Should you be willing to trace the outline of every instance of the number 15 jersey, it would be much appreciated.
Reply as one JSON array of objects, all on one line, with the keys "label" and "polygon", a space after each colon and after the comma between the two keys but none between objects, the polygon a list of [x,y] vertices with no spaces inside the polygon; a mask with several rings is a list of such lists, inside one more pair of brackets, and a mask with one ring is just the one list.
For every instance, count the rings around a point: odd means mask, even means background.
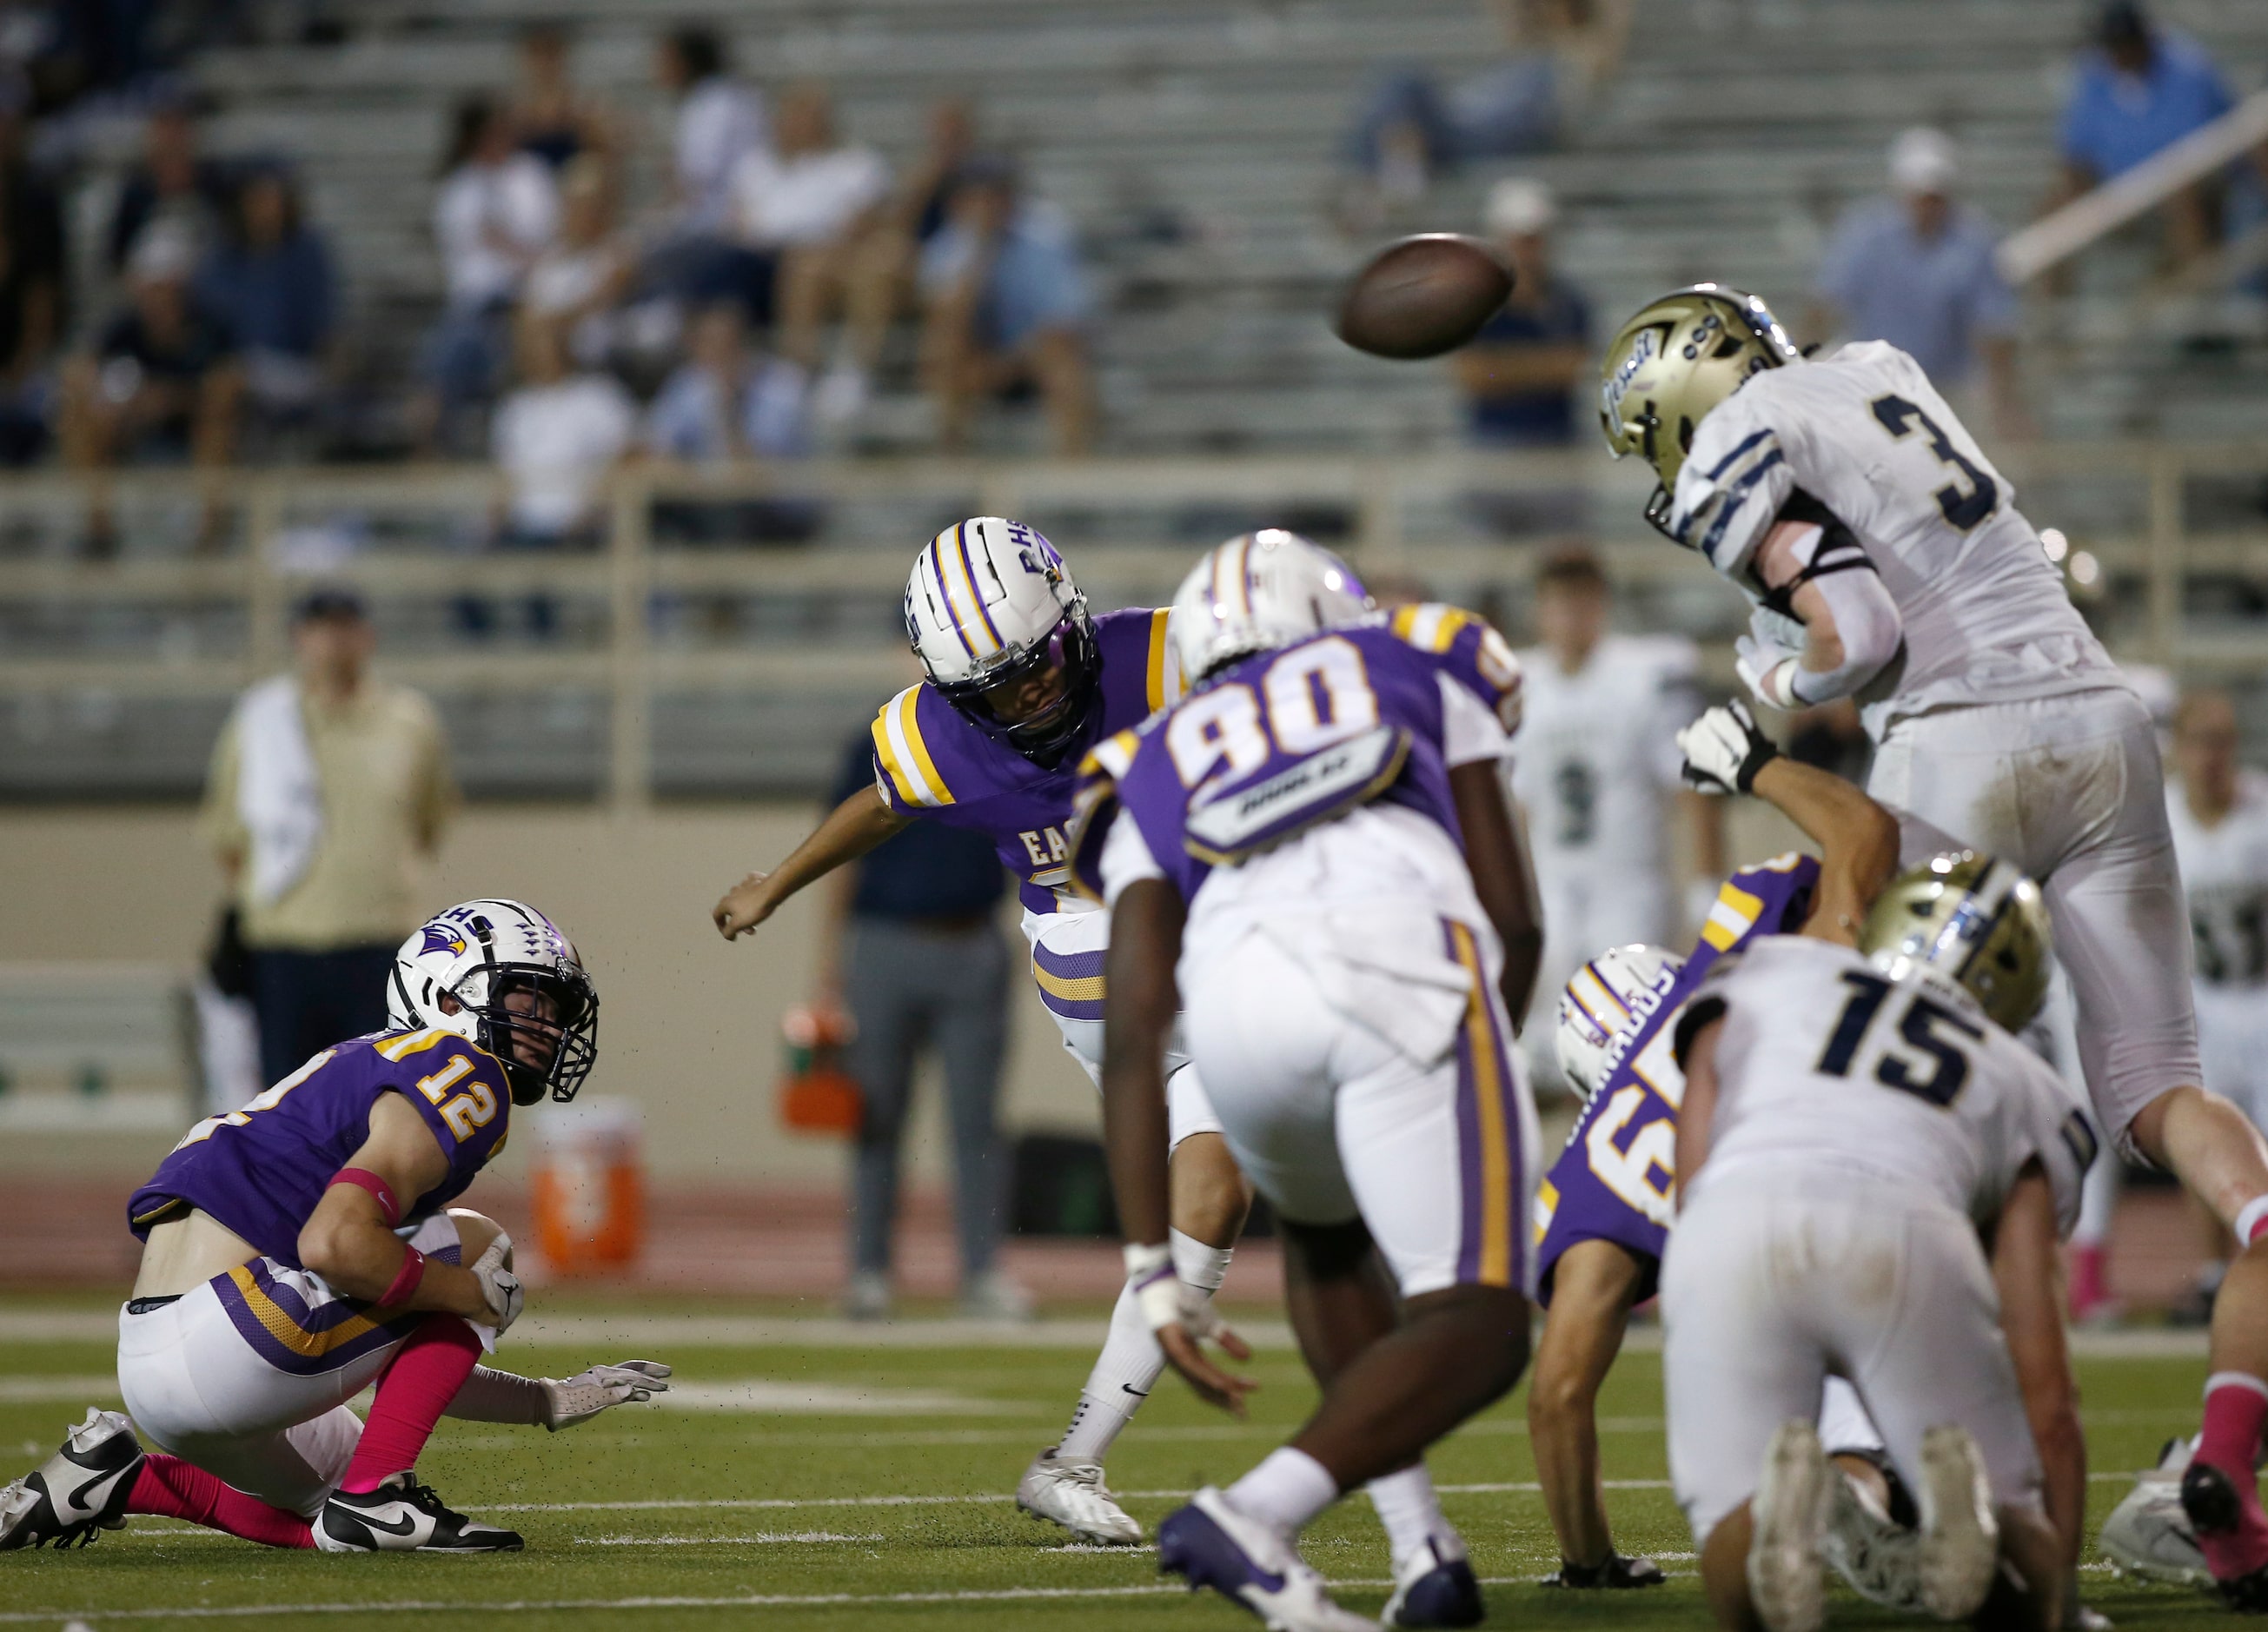
[{"label": "number 15 jersey", "polygon": [[1753,569],[1756,549],[1791,498],[1800,493],[1822,506],[1854,534],[1896,605],[1904,627],[1904,651],[1857,695],[1868,731],[1877,740],[1895,720],[1941,707],[2029,700],[2126,684],[2072,604],[2032,526],[2015,507],[2013,485],[1991,463],[1911,357],[1884,342],[1847,344],[1830,357],[1761,371],[1704,417],[1676,482],[1668,529],[1761,605],[1765,592]]},{"label": "number 15 jersey", "polygon": [[1824,1177],[1865,1180],[1948,1206],[1985,1227],[1999,1217],[2009,1189],[2029,1160],[2039,1159],[2053,1188],[2062,1234],[2076,1221],[2081,1181],[2100,1145],[2090,1118],[2060,1076],[1984,1013],[1958,987],[1916,973],[1894,981],[1853,949],[1814,937],[1759,937],[1742,954],[1720,960],[1695,996],[1675,1033],[1681,1067],[1690,1039],[1714,1017],[1724,1018],[1713,1056],[1718,1089],[1706,1162],[1688,1195],[1726,1186],[1765,1186],[1793,1167]]}]

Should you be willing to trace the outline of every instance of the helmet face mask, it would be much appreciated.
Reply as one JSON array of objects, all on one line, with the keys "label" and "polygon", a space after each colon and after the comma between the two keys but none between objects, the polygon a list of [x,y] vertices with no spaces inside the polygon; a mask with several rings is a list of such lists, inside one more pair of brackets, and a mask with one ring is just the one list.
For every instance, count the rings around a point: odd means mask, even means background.
[{"label": "helmet face mask", "polygon": [[1756,373],[1800,360],[1800,353],[1761,298],[1728,287],[1704,283],[1651,302],[1624,325],[1606,350],[1602,370],[1600,410],[1602,434],[1616,458],[1637,452],[1655,470],[1660,484],[1646,507],[1646,519],[1664,533],[1677,477],[1704,417]]},{"label": "helmet face mask", "polygon": [[387,988],[390,1030],[438,1030],[462,1036],[503,1064],[515,1105],[534,1105],[547,1095],[562,1104],[572,1099],[595,1065],[598,996],[571,944],[546,916],[521,902],[485,898],[448,908],[413,932],[398,952]]},{"label": "helmet face mask", "polygon": [[1918,972],[1963,989],[2002,1029],[2016,1033],[2031,1022],[2044,998],[2050,976],[2051,932],[2049,916],[2036,884],[2012,864],[1966,850],[1942,854],[1899,875],[1878,899],[1860,929],[1857,945],[1875,967],[1895,980]]}]

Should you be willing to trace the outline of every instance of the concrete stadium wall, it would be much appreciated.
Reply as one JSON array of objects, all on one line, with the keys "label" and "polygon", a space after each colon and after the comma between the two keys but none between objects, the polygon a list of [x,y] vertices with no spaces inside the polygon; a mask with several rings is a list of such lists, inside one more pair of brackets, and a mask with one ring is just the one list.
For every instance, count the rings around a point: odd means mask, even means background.
[{"label": "concrete stadium wall", "polygon": [[[588,956],[602,995],[601,1062],[585,1092],[632,1098],[642,1106],[649,1165],[658,1178],[693,1186],[774,1183],[806,1188],[841,1181],[844,1158],[836,1141],[786,1135],[772,1111],[780,1014],[807,995],[814,900],[806,894],[748,942],[722,944],[705,915],[718,894],[749,869],[783,857],[815,817],[811,805],[773,804],[663,809],[628,819],[586,808],[475,806],[456,823],[429,882],[434,905],[482,893],[526,898],[558,917]],[[194,835],[188,807],[0,810],[0,945],[11,959],[45,961],[166,961],[190,968],[208,935],[220,887],[217,871]],[[1099,1104],[1085,1077],[1067,1057],[1028,981],[1017,981],[1005,1120],[1012,1129],[1100,1130]],[[171,1144],[170,1135],[14,1137],[0,1141],[0,1172],[59,1168],[138,1176]],[[950,1172],[936,1083],[925,1079],[909,1141],[914,1180],[932,1183]],[[1794,833],[1768,809],[1739,801],[1730,834],[1734,859],[1757,860],[1796,843]],[[536,1141],[515,1137],[499,1165],[500,1177],[520,1174]]]},{"label": "concrete stadium wall", "polygon": [[[585,1092],[633,1098],[643,1109],[649,1164],[659,1177],[695,1185],[722,1182],[835,1183],[843,1173],[839,1143],[781,1132],[772,1109],[781,1013],[807,995],[814,901],[795,901],[755,938],[725,946],[705,915],[718,894],[748,870],[782,857],[814,820],[814,808],[799,803],[665,810],[624,820],[592,809],[474,807],[451,831],[429,884],[435,906],[480,893],[534,901],[568,928],[589,959],[602,996],[601,1062]],[[194,835],[188,808],[51,808],[0,812],[0,942],[11,959],[45,961],[169,961],[190,968],[208,935],[221,887],[217,870]],[[1005,1117],[1012,1128],[1100,1128],[1097,1101],[1026,981],[1018,981]],[[144,1169],[172,1143],[156,1135],[102,1139],[18,1136],[0,1142],[0,1166]],[[949,1169],[933,1088],[909,1133],[917,1177],[942,1177]],[[499,1165],[506,1177],[521,1170],[535,1141],[516,1136]]]}]

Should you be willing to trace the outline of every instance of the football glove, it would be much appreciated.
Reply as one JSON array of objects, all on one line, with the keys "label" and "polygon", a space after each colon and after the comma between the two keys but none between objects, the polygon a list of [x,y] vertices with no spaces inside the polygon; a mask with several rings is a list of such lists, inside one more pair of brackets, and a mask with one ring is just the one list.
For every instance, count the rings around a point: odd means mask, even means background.
[{"label": "football glove", "polygon": [[1779,749],[1760,728],[1746,705],[1737,701],[1709,709],[1677,734],[1675,740],[1685,759],[1681,771],[1685,781],[1706,795],[1749,794],[1760,768],[1779,755]]},{"label": "football glove", "polygon": [[525,1303],[525,1291],[516,1275],[503,1265],[512,1244],[508,1236],[500,1231],[487,1249],[468,1268],[478,1282],[491,1318],[482,1324],[490,1324],[499,1338],[519,1316]]},{"label": "football glove", "polygon": [[672,1369],[669,1365],[644,1359],[596,1365],[568,1379],[540,1378],[544,1398],[542,1425],[553,1433],[587,1420],[618,1404],[647,1402],[655,1393],[667,1392]]}]

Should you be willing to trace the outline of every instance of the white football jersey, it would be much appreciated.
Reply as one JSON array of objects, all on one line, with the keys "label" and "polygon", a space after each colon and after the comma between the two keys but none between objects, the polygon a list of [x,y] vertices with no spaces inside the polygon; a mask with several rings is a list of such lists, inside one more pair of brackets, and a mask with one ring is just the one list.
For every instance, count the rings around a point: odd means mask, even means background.
[{"label": "white football jersey", "polygon": [[1904,624],[1904,651],[1857,695],[1868,731],[1878,739],[1894,720],[1942,706],[2021,701],[2125,684],[2072,604],[2032,526],[2014,506],[2014,492],[1909,355],[1883,342],[1847,344],[1830,357],[1760,371],[1703,418],[1676,483],[1669,529],[1759,603],[1764,594],[1750,569],[1756,550],[1793,491],[1800,490],[1829,509],[1860,542],[1897,606]]},{"label": "white football jersey", "polygon": [[2176,855],[2187,898],[2194,937],[2197,979],[2211,986],[2256,986],[2268,980],[2268,776],[2248,770],[2240,773],[2235,805],[2219,824],[2206,828],[2193,814],[2178,782],[2168,783],[2168,812]]},{"label": "white football jersey", "polygon": [[1669,794],[1680,785],[1681,758],[1674,733],[1698,715],[1697,651],[1683,637],[1610,636],[1602,639],[1577,673],[1566,674],[1547,649],[1520,652],[1524,698],[1519,751],[1513,770],[1512,789],[1526,811],[1531,846],[1542,873],[1659,871],[1665,864]]},{"label": "white football jersey", "polygon": [[2060,1231],[2076,1222],[2082,1179],[2100,1144],[2088,1112],[2061,1077],[1949,982],[1918,974],[1892,981],[1855,950],[1814,937],[1778,936],[1756,938],[1741,953],[1722,959],[1694,995],[1678,1040],[1721,1007],[1725,1020],[1713,1055],[1719,1091],[1706,1161],[1695,1190],[1737,1182],[1765,1165],[1784,1172],[1790,1160],[1830,1173],[1841,1170],[1932,1196],[1986,1226],[1996,1218],[2020,1170],[2038,1157],[2054,1189]]}]

